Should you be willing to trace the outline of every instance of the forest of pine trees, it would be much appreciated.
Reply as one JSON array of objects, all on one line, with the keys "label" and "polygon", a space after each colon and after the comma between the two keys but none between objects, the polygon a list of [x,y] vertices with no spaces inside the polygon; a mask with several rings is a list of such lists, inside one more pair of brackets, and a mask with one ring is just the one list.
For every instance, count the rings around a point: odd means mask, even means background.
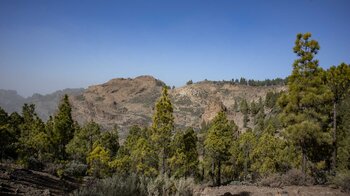
[{"label": "forest of pine trees", "polygon": [[[9,160],[26,168],[49,172],[60,177],[65,176],[81,177],[87,175],[99,178],[106,178],[114,175],[125,176],[136,176],[149,181],[147,190],[174,193],[174,190],[157,188],[164,185],[161,181],[168,178],[176,185],[176,180],[186,180],[191,179],[191,183],[210,183],[216,186],[236,181],[255,182],[273,175],[284,175],[291,171],[300,171],[301,176],[300,181],[312,178],[317,185],[331,181],[339,175],[349,174],[350,162],[350,65],[343,63],[325,70],[320,66],[316,56],[320,48],[318,42],[311,39],[311,33],[298,34],[293,50],[296,56],[292,72],[286,80],[288,89],[284,92],[271,92],[257,101],[249,102],[243,99],[235,102],[234,111],[243,114],[243,131],[239,131],[234,121],[230,121],[224,111],[219,112],[214,119],[200,130],[189,128],[180,131],[174,124],[173,107],[168,92],[168,88],[164,87],[161,96],[155,106],[151,127],[132,126],[127,137],[121,142],[116,127],[110,130],[105,130],[93,121],[80,125],[73,120],[68,95],[64,96],[60,103],[56,114],[45,123],[36,115],[34,104],[24,104],[21,115],[15,112],[9,115],[0,107],[0,157],[2,161]],[[270,85],[271,81],[260,82],[241,79],[240,83],[248,83],[252,85]],[[278,79],[271,82],[281,84],[285,81]],[[134,193],[144,195],[143,191],[139,190]],[[134,183],[141,183],[140,179]],[[350,175],[346,178],[349,182]]]}]

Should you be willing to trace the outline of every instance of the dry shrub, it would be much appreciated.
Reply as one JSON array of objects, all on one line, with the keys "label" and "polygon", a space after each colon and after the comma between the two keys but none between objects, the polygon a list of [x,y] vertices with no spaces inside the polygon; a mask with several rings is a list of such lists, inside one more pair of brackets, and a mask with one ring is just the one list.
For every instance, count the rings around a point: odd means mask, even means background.
[{"label": "dry shrub", "polygon": [[336,176],[331,179],[331,182],[340,187],[345,191],[348,192],[350,192],[350,170],[344,170],[346,171],[342,171],[338,172]]},{"label": "dry shrub", "polygon": [[273,174],[265,178],[261,179],[260,184],[260,185],[264,186],[275,187],[280,187],[282,186],[282,182],[281,175],[277,174]]},{"label": "dry shrub", "polygon": [[279,174],[274,174],[269,176],[265,178],[260,181],[260,185],[265,186],[276,187],[291,186],[293,185],[298,186],[313,185],[314,183],[314,179],[310,176],[306,174],[305,176],[302,171],[295,169],[291,169],[286,173],[281,175]]},{"label": "dry shrub", "polygon": [[286,174],[282,175],[282,184],[285,186],[289,186],[294,185],[298,186],[307,185],[313,185],[314,183],[314,179],[310,176],[306,174],[304,175],[302,171],[300,170],[294,169],[290,169]]},{"label": "dry shrub", "polygon": [[46,165],[43,171],[52,175],[58,176],[57,175],[57,171],[64,168],[64,165],[62,164],[49,163],[47,164]]},{"label": "dry shrub", "polygon": [[97,196],[112,195],[135,196],[142,196],[147,195],[146,187],[147,181],[147,179],[139,177],[134,174],[127,176],[115,175],[111,177],[96,181],[96,183],[90,186],[83,187],[76,191],[72,193],[72,195],[77,196]]},{"label": "dry shrub", "polygon": [[193,195],[193,191],[195,183],[193,178],[182,178],[178,179],[174,178],[170,178],[165,175],[159,175],[158,177],[153,180],[149,182],[147,187],[148,195],[155,195],[153,196],[162,195],[175,195],[188,196]]}]

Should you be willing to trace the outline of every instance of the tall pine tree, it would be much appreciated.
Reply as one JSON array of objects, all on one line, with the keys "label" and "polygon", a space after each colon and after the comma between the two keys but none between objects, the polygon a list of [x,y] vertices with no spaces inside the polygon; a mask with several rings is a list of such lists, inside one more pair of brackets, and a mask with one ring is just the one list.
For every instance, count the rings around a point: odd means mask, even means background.
[{"label": "tall pine tree", "polygon": [[155,113],[153,117],[152,132],[152,137],[151,135],[152,140],[156,146],[160,153],[159,156],[159,164],[160,172],[164,174],[167,170],[166,161],[169,155],[169,149],[171,140],[171,136],[174,129],[174,124],[173,107],[170,100],[168,93],[168,87],[164,86],[162,91],[162,95],[156,104],[155,109]]},{"label": "tall pine tree", "polygon": [[314,40],[310,40],[311,35],[309,32],[304,34],[298,34],[295,42],[294,51],[298,56],[293,65],[293,70],[288,80],[288,92],[282,95],[282,96],[279,100],[279,104],[283,110],[281,119],[285,128],[284,132],[288,140],[290,140],[295,146],[299,148],[302,154],[302,169],[305,174],[307,167],[307,159],[311,157],[310,153],[313,152],[315,146],[329,142],[330,136],[328,131],[327,133],[327,112],[324,111],[326,106],[329,102],[331,97],[331,93],[325,84],[324,77],[324,71],[318,66],[318,60],[313,59],[320,49],[318,42]]},{"label": "tall pine tree", "polygon": [[58,108],[58,113],[55,115],[54,120],[53,130],[54,140],[54,146],[57,146],[57,157],[62,160],[66,159],[66,156],[65,147],[73,137],[74,135],[74,122],[72,118],[71,111],[72,113],[71,104],[70,106],[68,95],[64,95],[64,96]]},{"label": "tall pine tree", "polygon": [[198,172],[198,158],[197,145],[198,139],[193,129],[189,127],[185,132],[179,131],[175,134],[171,144],[172,150],[172,155],[169,160],[172,171],[173,176],[178,177],[186,177],[190,176],[195,177]]},{"label": "tall pine tree", "polygon": [[216,170],[215,178],[215,184],[219,186],[221,185],[221,167],[223,163],[229,159],[231,155],[230,150],[232,143],[233,138],[234,140],[234,124],[229,123],[226,114],[223,112],[219,112],[215,118],[214,118],[208,131],[207,136],[204,142],[205,146],[206,154],[212,161],[213,175]]},{"label": "tall pine tree", "polygon": [[337,152],[338,145],[337,144],[337,110],[338,106],[343,99],[348,95],[350,84],[350,66],[344,63],[340,64],[342,65],[337,66],[333,66],[328,70],[327,71],[327,83],[331,90],[333,94],[332,103],[333,101],[333,143],[332,164],[332,169],[334,172],[336,168]]}]

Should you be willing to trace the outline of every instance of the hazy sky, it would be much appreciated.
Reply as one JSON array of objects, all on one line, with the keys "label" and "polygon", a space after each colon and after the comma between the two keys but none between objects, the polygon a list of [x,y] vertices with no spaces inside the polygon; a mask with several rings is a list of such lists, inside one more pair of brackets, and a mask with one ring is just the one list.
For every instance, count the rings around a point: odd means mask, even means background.
[{"label": "hazy sky", "polygon": [[240,77],[259,79],[285,77],[291,72],[293,61],[296,57],[292,50],[297,32],[311,32],[314,39],[319,41],[321,48],[318,58],[322,67],[327,68],[331,65],[337,65],[343,62],[350,63],[350,0],[309,0],[305,1],[285,0],[268,1],[208,0],[165,0],[85,1],[65,0],[47,1],[0,0],[0,89],[13,89],[26,96],[36,93],[49,93],[63,88],[88,87],[89,85],[102,83],[117,77],[134,77],[140,75],[151,75],[164,81],[169,85],[182,86],[190,79],[197,81],[206,79],[215,80],[227,80]]}]

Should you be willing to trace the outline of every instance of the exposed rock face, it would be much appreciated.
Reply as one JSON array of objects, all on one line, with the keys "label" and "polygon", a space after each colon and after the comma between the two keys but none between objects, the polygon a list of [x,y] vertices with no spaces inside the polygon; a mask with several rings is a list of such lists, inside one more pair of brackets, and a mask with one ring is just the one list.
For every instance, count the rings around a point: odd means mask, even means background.
[{"label": "exposed rock face", "polygon": [[[154,112],[154,105],[161,94],[161,90],[164,83],[150,76],[142,76],[132,79],[113,79],[103,84],[89,87],[84,93],[71,97],[73,109],[73,116],[78,122],[83,123],[92,120],[106,127],[111,127],[117,124],[121,129],[121,137],[123,137],[126,130],[133,125],[149,126],[152,120],[152,116]],[[175,123],[177,128],[191,127],[200,128],[202,122],[208,123],[215,117],[218,112],[223,110],[227,112],[229,119],[234,120],[239,127],[242,128],[242,117],[241,113],[237,113],[232,109],[236,99],[238,102],[243,98],[249,101],[253,100],[257,101],[260,97],[264,97],[268,91],[280,91],[286,88],[282,86],[264,87],[254,87],[242,85],[222,84],[216,84],[212,82],[200,82],[193,84],[173,89],[169,91],[174,109]]]},{"label": "exposed rock face", "polygon": [[73,115],[76,120],[81,123],[84,123],[92,120],[106,127],[112,127],[117,124],[120,128],[124,129],[133,125],[139,125],[143,126],[147,125],[151,122],[152,112],[155,102],[160,96],[162,87],[164,83],[149,76],[141,76],[134,79],[113,79],[104,84],[91,86],[81,95],[71,97],[71,100],[73,108]]},{"label": "exposed rock face", "polygon": [[196,128],[200,128],[202,122],[208,123],[214,118],[219,111],[226,111],[229,119],[234,121],[241,130],[243,126],[243,117],[241,113],[234,111],[234,106],[235,100],[239,103],[241,99],[245,99],[249,102],[256,101],[261,97],[264,98],[267,92],[272,91],[281,91],[287,88],[284,86],[254,87],[253,86],[229,84],[227,83],[223,84],[206,81],[205,81],[177,88],[171,91],[171,94],[175,108],[175,122],[181,126],[190,126]]},{"label": "exposed rock face", "polygon": [[204,110],[204,113],[202,115],[202,122],[209,123],[211,122],[216,115],[217,113],[222,111],[226,111],[227,109],[220,100],[216,99],[212,99],[214,100],[210,100],[208,104]]}]

